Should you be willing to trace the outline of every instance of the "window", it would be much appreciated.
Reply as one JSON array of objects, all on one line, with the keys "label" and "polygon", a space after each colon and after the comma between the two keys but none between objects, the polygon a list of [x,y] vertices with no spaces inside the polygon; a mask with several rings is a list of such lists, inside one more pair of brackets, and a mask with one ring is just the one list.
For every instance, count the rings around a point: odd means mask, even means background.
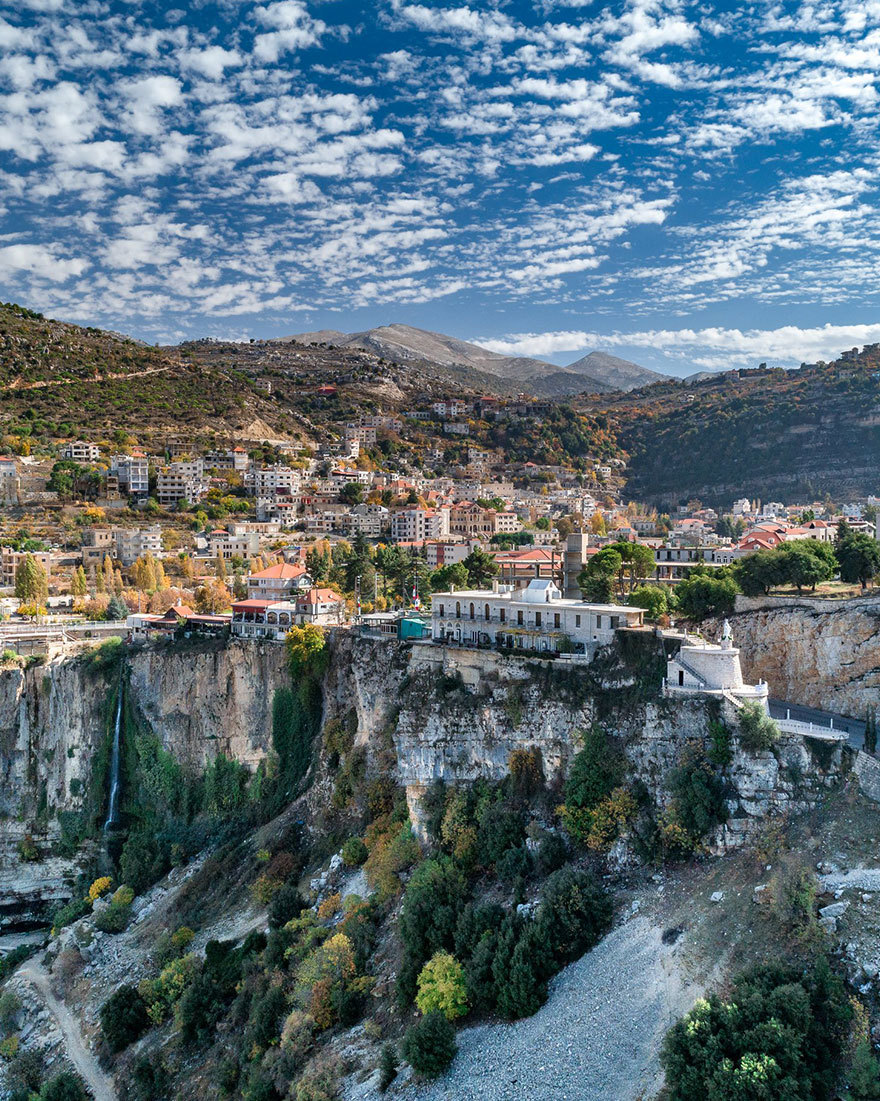
[{"label": "window", "polygon": [[559,628],[561,624],[561,620],[560,613],[554,613],[554,627]]},{"label": "window", "polygon": [[472,621],[475,617],[475,606],[473,602],[471,602],[470,605],[470,618]]},{"label": "window", "polygon": [[517,610],[517,621],[518,625],[523,625],[524,619],[524,614],[522,610]]},{"label": "window", "polygon": [[617,629],[619,625],[619,616],[610,616],[610,625],[611,629]]},{"label": "window", "polygon": [[[575,624],[578,629],[581,625],[581,617],[578,613],[575,618]],[[442,608],[441,610],[441,615],[442,613]]]},{"label": "window", "polygon": [[445,615],[445,607],[442,603],[439,606],[439,616],[441,617]]},{"label": "window", "polygon": [[460,602],[456,602],[456,617],[459,618],[461,617],[461,607]]},{"label": "window", "polygon": [[597,619],[596,624],[597,630],[601,630],[602,628],[602,617],[601,615],[597,615]]},{"label": "window", "polygon": [[488,622],[491,617],[489,604],[487,603],[485,606],[485,618]]},{"label": "window", "polygon": [[535,626],[539,628],[542,624],[542,616],[541,612],[535,612]]},{"label": "window", "polygon": [[506,620],[506,609],[502,608],[499,611],[499,618],[501,623],[504,623]]}]

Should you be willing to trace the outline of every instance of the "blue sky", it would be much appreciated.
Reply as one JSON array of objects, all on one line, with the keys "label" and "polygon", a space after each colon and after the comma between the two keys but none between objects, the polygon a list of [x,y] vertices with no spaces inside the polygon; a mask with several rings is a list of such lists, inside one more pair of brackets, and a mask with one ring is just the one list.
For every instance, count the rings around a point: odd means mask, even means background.
[{"label": "blue sky", "polygon": [[464,5],[383,0],[358,5],[344,0],[190,1],[185,8],[133,0],[17,0],[0,6],[0,295],[66,319],[109,327],[155,342],[205,335],[240,338],[402,322],[565,364],[597,346],[671,373],[827,358],[844,348],[880,340],[880,154],[877,80],[880,73],[880,0],[735,5],[679,0],[530,0]]}]

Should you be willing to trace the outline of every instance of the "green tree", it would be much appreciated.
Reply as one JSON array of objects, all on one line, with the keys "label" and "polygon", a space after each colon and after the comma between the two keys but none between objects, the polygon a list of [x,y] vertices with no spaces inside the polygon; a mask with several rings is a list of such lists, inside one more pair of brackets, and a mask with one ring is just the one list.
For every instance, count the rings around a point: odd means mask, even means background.
[{"label": "green tree", "polygon": [[839,542],[836,553],[840,564],[841,579],[848,583],[859,582],[863,591],[880,571],[880,543],[866,533],[854,533],[847,536]]},{"label": "green tree", "polygon": [[106,619],[110,621],[118,621],[125,620],[129,613],[127,605],[119,596],[113,595],[108,604],[106,612]]},{"label": "green tree", "polygon": [[22,604],[41,606],[45,606],[48,596],[48,575],[46,570],[36,559],[33,554],[27,553],[24,558],[19,561],[15,573],[15,595]]},{"label": "green tree", "polygon": [[661,1055],[670,1101],[734,1101],[827,1101],[833,1094],[852,1011],[842,982],[832,973],[826,961],[820,958],[810,971],[769,964],[738,976],[727,1001],[714,995],[702,1000],[667,1033]]},{"label": "green tree", "polygon": [[669,613],[671,592],[667,587],[655,585],[641,585],[635,587],[629,596],[628,603],[633,606],[645,609],[648,619],[655,621]]},{"label": "green tree", "polygon": [[123,983],[102,1006],[100,1012],[100,1020],[103,1036],[111,1050],[115,1053],[120,1051],[136,1040],[146,1031],[150,1024],[146,1004],[136,988]]},{"label": "green tree", "polygon": [[468,587],[470,580],[465,564],[461,562],[440,567],[433,572],[430,577],[430,587],[432,592],[448,592],[454,589],[459,591]]},{"label": "green tree", "polygon": [[442,1013],[433,1011],[411,1027],[405,1035],[403,1043],[403,1054],[416,1073],[426,1078],[436,1078],[445,1072],[453,1062],[457,1049],[453,1027]]},{"label": "green tree", "polygon": [[871,1045],[868,1040],[864,1039],[859,1042],[854,1053],[849,1075],[850,1096],[855,1101],[876,1101],[880,1096],[880,1067],[872,1051]]},{"label": "green tree", "polygon": [[465,979],[462,965],[448,952],[442,951],[434,954],[424,966],[418,976],[416,1002],[419,1011],[425,1016],[432,1012],[440,1012],[450,1021],[465,1015],[468,1009]]},{"label": "green tree", "polygon": [[595,806],[621,784],[625,773],[625,758],[621,752],[600,728],[593,727],[583,736],[583,748],[575,756],[564,788],[565,806],[576,809],[589,809]]},{"label": "green tree", "polygon": [[489,581],[500,573],[500,568],[494,558],[479,547],[475,547],[462,563],[468,575],[470,585],[476,589],[485,588]]},{"label": "green tree", "polygon": [[829,579],[833,572],[829,563],[818,555],[812,553],[807,548],[791,543],[780,548],[783,574],[786,581],[795,585],[800,594],[805,585],[815,589],[817,584]]},{"label": "green tree", "polygon": [[723,576],[714,576],[692,571],[692,576],[676,585],[676,593],[680,613],[689,619],[700,620],[708,616],[728,615],[733,611],[739,587],[733,577]]},{"label": "green tree", "polygon": [[778,555],[773,550],[763,550],[745,556],[737,561],[732,568],[733,576],[745,595],[751,597],[769,594],[772,588],[782,583],[783,579],[782,564]]},{"label": "green tree", "polygon": [[50,1079],[42,1086],[38,1095],[39,1101],[87,1101],[88,1095],[79,1077],[71,1072],[64,1071]]},{"label": "green tree", "polygon": [[578,583],[585,600],[596,603],[608,603],[613,599],[614,589],[614,581],[621,571],[623,560],[618,550],[612,547],[604,547],[591,557],[578,576]]},{"label": "green tree", "polygon": [[766,751],[771,749],[779,737],[779,729],[775,723],[759,704],[751,703],[743,706],[739,713],[740,741],[744,748],[752,752]]}]

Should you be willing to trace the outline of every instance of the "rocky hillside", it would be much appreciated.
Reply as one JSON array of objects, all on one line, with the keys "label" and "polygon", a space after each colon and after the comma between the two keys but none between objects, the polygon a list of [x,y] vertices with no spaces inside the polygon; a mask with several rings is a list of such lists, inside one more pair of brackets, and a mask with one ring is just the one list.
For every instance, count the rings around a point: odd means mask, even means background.
[{"label": "rocky hillside", "polygon": [[206,429],[223,434],[246,434],[259,439],[276,433],[267,421],[279,423],[278,409],[248,381],[197,363],[173,351],[154,348],[117,334],[52,320],[18,306],[6,304],[0,307],[0,431],[21,434],[84,435],[91,439],[109,438],[119,430],[147,436],[152,432],[168,434]]},{"label": "rocky hillside", "polygon": [[630,454],[628,496],[664,507],[694,497],[727,507],[736,497],[789,500],[813,500],[829,494],[838,500],[875,492],[880,480],[880,348],[874,346],[827,364],[805,365],[794,371],[765,368],[728,372],[691,382],[663,382],[625,396],[594,399],[588,407],[609,417],[622,447]]}]

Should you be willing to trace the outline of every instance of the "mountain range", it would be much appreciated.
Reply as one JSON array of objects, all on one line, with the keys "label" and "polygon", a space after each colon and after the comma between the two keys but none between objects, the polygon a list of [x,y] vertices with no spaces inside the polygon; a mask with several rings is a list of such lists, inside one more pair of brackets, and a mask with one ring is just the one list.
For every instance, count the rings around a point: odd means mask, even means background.
[{"label": "mountain range", "polygon": [[400,324],[391,324],[356,333],[327,330],[303,333],[287,338],[302,344],[326,344],[341,348],[358,348],[400,362],[426,363],[449,368],[466,367],[483,375],[517,384],[524,390],[539,396],[556,397],[586,392],[601,394],[616,391],[629,391],[664,380],[668,377],[602,351],[594,351],[563,368],[536,358],[503,355],[469,342],[445,335]]}]

